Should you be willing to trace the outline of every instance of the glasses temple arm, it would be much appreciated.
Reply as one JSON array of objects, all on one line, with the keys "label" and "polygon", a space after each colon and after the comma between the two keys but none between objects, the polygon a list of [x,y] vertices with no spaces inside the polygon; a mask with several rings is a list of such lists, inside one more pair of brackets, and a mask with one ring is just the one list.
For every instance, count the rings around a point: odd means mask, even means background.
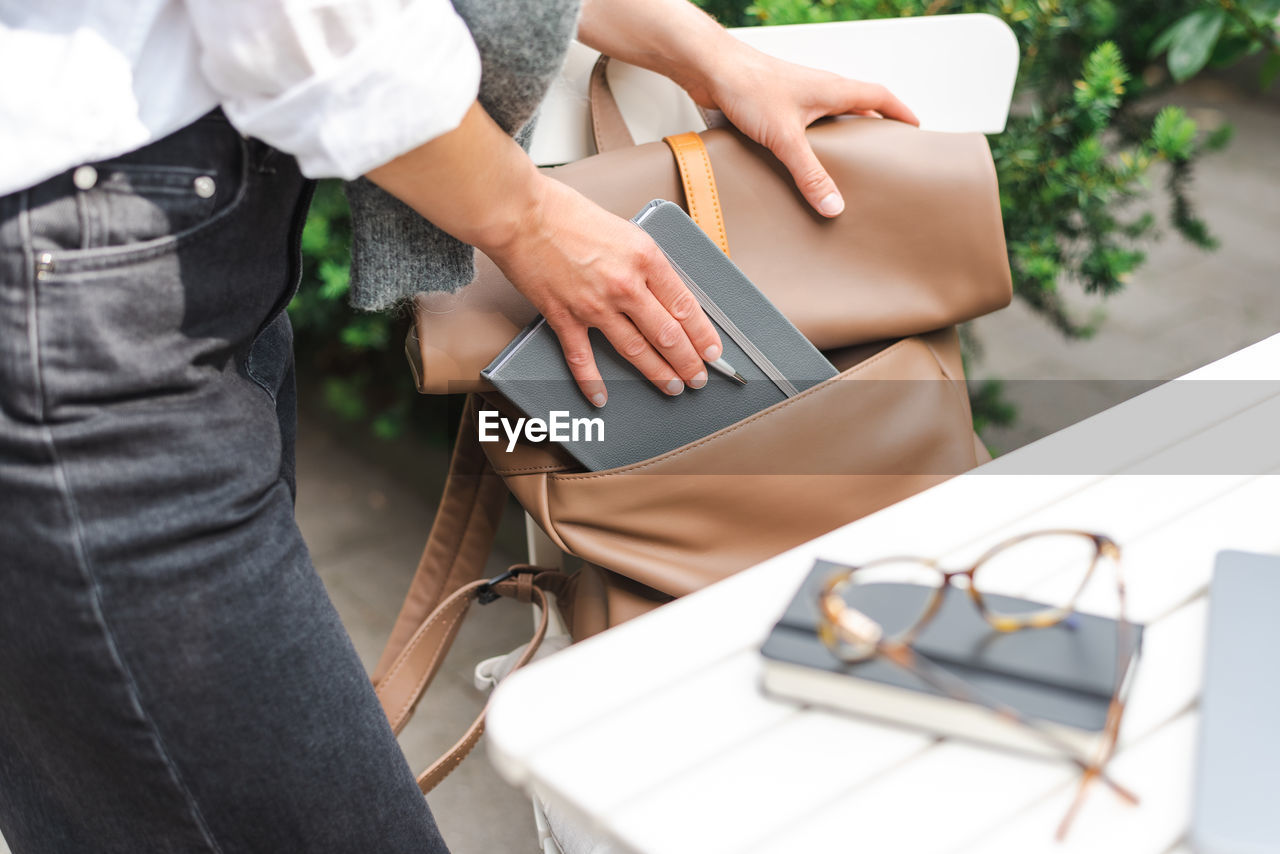
[{"label": "glasses temple arm", "polygon": [[1109,777],[1099,766],[1078,757],[1074,748],[1051,731],[1008,706],[986,697],[963,681],[917,655],[907,645],[890,641],[879,641],[876,650],[890,661],[915,675],[928,685],[956,699],[981,705],[998,715],[1012,720],[1024,726],[1048,744],[1062,752],[1066,758],[1082,772],[1100,779],[1125,800],[1136,804],[1138,799],[1132,792]]}]

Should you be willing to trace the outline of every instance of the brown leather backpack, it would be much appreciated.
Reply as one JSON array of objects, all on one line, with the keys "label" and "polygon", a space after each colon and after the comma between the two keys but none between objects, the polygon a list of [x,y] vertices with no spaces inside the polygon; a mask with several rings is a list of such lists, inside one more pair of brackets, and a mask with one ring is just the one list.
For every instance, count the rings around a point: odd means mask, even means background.
[{"label": "brown leather backpack", "polygon": [[[591,77],[593,124],[599,155],[547,171],[623,218],[654,198],[682,199],[691,216],[842,373],[724,430],[650,460],[607,471],[584,471],[554,445],[523,443],[514,448],[477,442],[477,410],[510,408],[478,374],[536,313],[490,260],[478,255],[476,280],[457,294],[421,294],[407,351],[419,389],[425,393],[469,392],[444,496],[416,575],[373,677],[394,731],[404,726],[443,658],[471,601],[501,595],[541,604],[542,623],[519,664],[529,660],[546,630],[548,607],[558,607],[576,641],[961,473],[989,458],[973,431],[955,324],[1005,306],[1012,294],[993,163],[982,135],[931,133],[879,118],[823,120],[806,131],[815,151],[847,198],[846,212],[832,221],[814,214],[774,156],[729,127],[635,146],[607,88],[601,62]],[[554,569],[521,566],[492,581],[479,580],[508,494],[512,494],[557,547],[587,563],[571,577]],[[482,715],[453,749],[418,778],[426,793],[468,753],[482,732]]]}]

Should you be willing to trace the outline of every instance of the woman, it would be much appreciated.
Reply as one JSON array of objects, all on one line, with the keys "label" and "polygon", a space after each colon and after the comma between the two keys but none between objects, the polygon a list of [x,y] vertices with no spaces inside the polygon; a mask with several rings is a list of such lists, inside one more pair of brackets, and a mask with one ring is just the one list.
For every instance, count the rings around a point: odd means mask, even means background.
[{"label": "woman", "polygon": [[[586,337],[593,325],[669,395],[706,382],[703,360],[719,356],[718,335],[645,234],[538,172],[516,141],[572,35],[613,56],[666,74],[779,156],[815,210],[838,216],[841,196],[804,141],[803,127],[821,115],[871,111],[914,122],[909,111],[882,88],[779,62],[742,45],[684,0],[587,0],[579,19],[574,0],[412,0],[321,5],[243,0],[154,0],[113,6],[67,0],[0,12],[0,73],[13,82],[0,93],[0,571],[0,830],[15,852],[420,852],[446,849],[292,521],[294,409],[290,329],[283,310],[298,279],[296,244],[307,205],[309,178],[363,176],[420,214],[428,281],[367,274],[356,289],[360,305],[390,305],[424,284],[449,287],[467,280],[470,245],[484,250],[552,323],[583,392],[599,406],[607,400]],[[355,189],[367,236],[399,228],[380,197]]]}]

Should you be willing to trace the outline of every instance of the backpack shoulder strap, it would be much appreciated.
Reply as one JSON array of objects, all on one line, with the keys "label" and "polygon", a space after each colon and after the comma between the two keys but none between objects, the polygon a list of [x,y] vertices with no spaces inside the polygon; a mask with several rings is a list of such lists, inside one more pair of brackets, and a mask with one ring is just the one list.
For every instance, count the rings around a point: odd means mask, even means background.
[{"label": "backpack shoulder strap", "polygon": [[[479,598],[482,603],[501,595],[541,605],[541,621],[517,668],[531,660],[546,632],[548,603],[543,591],[561,592],[567,579],[560,573],[519,566],[492,582],[481,579],[506,502],[507,490],[504,481],[494,472],[477,439],[478,397],[471,394],[467,399],[441,503],[415,575],[372,678],[375,690],[394,733],[401,732],[443,661],[472,602]],[[461,739],[417,779],[425,794],[461,762],[483,733],[483,711]]]},{"label": "backpack shoulder strap", "polygon": [[[383,681],[392,664],[429,614],[455,591],[482,576],[506,502],[507,490],[503,481],[493,470],[478,441],[477,426],[478,398],[469,394],[459,429],[443,496],[416,571],[388,641],[373,674],[375,687]],[[446,644],[453,640],[449,634]]]},{"label": "backpack shoulder strap", "polygon": [[[569,578],[560,572],[519,564],[495,579],[474,581],[455,591],[430,614],[394,661],[377,691],[394,731],[398,734],[409,718],[444,656],[457,628],[474,600],[486,604],[501,596],[539,605],[539,620],[533,635],[512,669],[517,670],[533,659],[546,635],[550,603],[546,593],[561,595],[567,588]],[[484,730],[485,710],[482,710],[460,739],[416,778],[420,789],[425,795],[455,769],[474,747]]]}]

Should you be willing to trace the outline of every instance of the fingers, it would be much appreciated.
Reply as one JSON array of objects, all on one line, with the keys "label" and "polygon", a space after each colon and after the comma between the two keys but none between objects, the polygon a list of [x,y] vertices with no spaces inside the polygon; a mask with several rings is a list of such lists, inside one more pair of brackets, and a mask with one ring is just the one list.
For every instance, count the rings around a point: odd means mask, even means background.
[{"label": "fingers", "polygon": [[857,113],[864,114],[868,111],[873,111],[886,118],[898,120],[919,127],[919,120],[909,108],[883,85],[852,80],[844,80],[838,95],[838,102],[836,106],[839,112]]},{"label": "fingers", "polygon": [[640,270],[646,276],[647,288],[638,285],[609,308],[572,318],[565,318],[551,324],[559,337],[566,361],[583,394],[597,406],[603,406],[608,397],[591,350],[587,329],[592,326],[599,328],[617,352],[663,393],[673,396],[682,393],[686,386],[696,389],[706,386],[708,375],[703,359],[713,360],[721,356],[722,345],[718,334],[695,297],[681,281],[655,245]]},{"label": "fingers", "polygon": [[[648,282],[649,288],[662,309],[680,323],[692,347],[703,360],[712,361],[719,358],[723,350],[719,334],[694,295],[685,285],[664,255],[659,251],[650,266]],[[696,369],[703,369],[700,362]]]},{"label": "fingers", "polygon": [[677,396],[685,389],[685,383],[667,361],[658,352],[636,325],[625,316],[617,315],[599,326],[617,352],[630,362],[643,376],[668,396]]},{"label": "fingers", "polygon": [[[604,406],[609,396],[592,350],[589,329],[599,328],[617,352],[666,395],[679,395],[686,387],[701,388],[707,384],[708,374],[703,359],[719,359],[722,343],[713,325],[651,237],[634,224],[614,216],[566,188],[553,190],[550,200],[564,207],[546,206],[558,228],[534,232],[531,242],[516,245],[499,266],[543,315],[558,336],[567,366],[584,396],[596,406]],[[543,239],[548,233],[557,236],[553,243]]]},{"label": "fingers", "polygon": [[615,289],[614,301],[607,309],[586,320],[587,324],[600,328],[617,351],[661,391],[672,396],[682,393],[686,386],[696,389],[706,386],[708,375],[703,359],[718,359],[723,349],[718,333],[694,296],[675,272],[666,258],[648,236],[641,233],[644,239],[637,250],[637,275],[626,288]]},{"label": "fingers", "polygon": [[558,337],[565,359],[571,373],[585,397],[596,407],[603,407],[607,400],[607,392],[595,361],[586,326],[573,320],[552,321],[548,319],[549,324]]},{"label": "fingers", "polygon": [[829,217],[837,216],[845,209],[844,201],[835,184],[817,158],[803,131],[799,130],[778,143],[774,149],[774,153],[788,170],[800,191],[812,207],[823,215]]},{"label": "fingers", "polygon": [[[845,209],[844,200],[835,184],[814,153],[802,128],[783,137],[772,149],[791,174],[798,188],[813,208],[823,215],[829,217],[837,216]],[[875,114],[918,126],[920,121],[911,110],[882,85],[851,80],[841,80],[833,102],[828,105],[827,114],[851,113],[861,115]]]},{"label": "fingers", "polygon": [[683,384],[695,389],[703,387],[707,381],[706,369],[683,326],[658,300],[651,292],[642,296],[639,304],[628,313],[632,322],[670,368],[674,370]]},{"label": "fingers", "polygon": [[[649,381],[666,394],[674,397],[684,390],[686,383],[631,320],[621,314],[616,314],[597,324],[618,353],[628,360]],[[596,363],[589,339],[589,327],[579,321],[568,319],[555,321],[547,320],[558,337],[567,366],[583,395],[596,407],[603,407],[608,400],[608,393]],[[683,360],[693,387],[698,388],[706,384],[706,374],[699,360],[697,369],[689,370],[687,360]],[[692,352],[686,337],[685,345]]]}]

